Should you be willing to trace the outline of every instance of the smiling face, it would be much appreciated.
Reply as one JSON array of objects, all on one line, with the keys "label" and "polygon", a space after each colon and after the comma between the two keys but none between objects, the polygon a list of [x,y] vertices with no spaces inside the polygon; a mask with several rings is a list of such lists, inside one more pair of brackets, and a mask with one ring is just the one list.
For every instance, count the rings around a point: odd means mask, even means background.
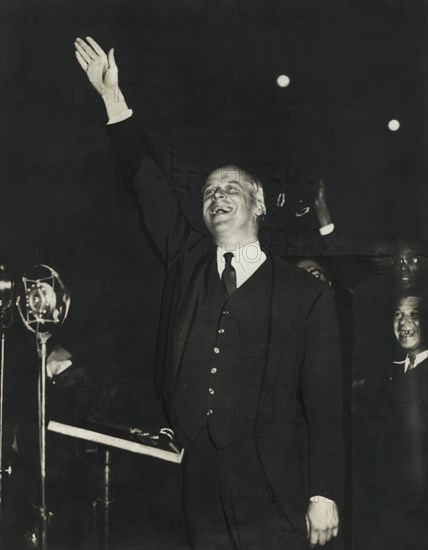
[{"label": "smiling face", "polygon": [[423,256],[417,254],[414,248],[408,243],[403,242],[398,245],[396,254],[394,260],[395,272],[398,283],[402,289],[410,289],[418,286],[422,282]]},{"label": "smiling face", "polygon": [[398,342],[403,349],[415,355],[424,350],[423,334],[421,321],[422,313],[422,298],[415,296],[410,296],[400,299],[394,314],[394,318],[393,325],[395,336]]},{"label": "smiling face", "polygon": [[217,243],[233,243],[243,245],[258,240],[258,233],[259,217],[265,215],[265,208],[262,189],[246,172],[234,166],[227,166],[217,170],[210,174],[202,190],[203,214],[205,224]]}]

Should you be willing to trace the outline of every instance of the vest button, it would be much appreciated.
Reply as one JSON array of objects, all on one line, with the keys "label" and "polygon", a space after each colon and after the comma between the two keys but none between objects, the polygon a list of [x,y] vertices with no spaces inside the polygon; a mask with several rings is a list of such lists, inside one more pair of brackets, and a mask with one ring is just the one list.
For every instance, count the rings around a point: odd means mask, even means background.
[{"label": "vest button", "polygon": [[227,310],[223,310],[222,313],[224,315],[228,315],[229,313],[229,311]]},{"label": "vest button", "polygon": [[221,328],[216,331],[220,334],[224,334],[225,333],[225,329]]},{"label": "vest button", "polygon": [[217,368],[213,367],[214,368],[211,368],[210,372],[213,374],[217,373]]},{"label": "vest button", "polygon": [[219,354],[220,352],[220,348],[216,347],[214,347],[213,350],[215,354]]},{"label": "vest button", "polygon": [[207,416],[209,416],[213,414],[213,410],[211,409],[209,409],[206,413]]},{"label": "vest button", "polygon": [[211,395],[215,393],[214,389],[213,388],[209,388],[209,390],[208,390]]}]

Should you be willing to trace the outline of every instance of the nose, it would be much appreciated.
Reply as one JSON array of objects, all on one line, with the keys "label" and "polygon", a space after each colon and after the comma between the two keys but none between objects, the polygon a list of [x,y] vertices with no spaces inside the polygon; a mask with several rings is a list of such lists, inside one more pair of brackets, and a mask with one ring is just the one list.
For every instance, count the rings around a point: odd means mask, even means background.
[{"label": "nose", "polygon": [[214,192],[213,195],[214,198],[223,197],[225,196],[225,193],[221,188],[217,187]]},{"label": "nose", "polygon": [[411,269],[407,262],[405,263],[401,263],[400,267],[400,271],[402,275],[409,276],[411,272]]},{"label": "nose", "polygon": [[400,319],[399,326],[402,327],[407,326],[411,324],[412,324],[412,320],[410,316],[408,315],[402,315],[404,316]]}]

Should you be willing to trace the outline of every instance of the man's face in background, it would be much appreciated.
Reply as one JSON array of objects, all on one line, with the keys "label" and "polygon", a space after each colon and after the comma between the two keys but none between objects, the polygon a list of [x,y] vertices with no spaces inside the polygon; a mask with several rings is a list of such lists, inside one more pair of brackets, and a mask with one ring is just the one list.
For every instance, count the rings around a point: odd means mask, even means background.
[{"label": "man's face in background", "polygon": [[424,257],[417,254],[411,251],[407,245],[401,245],[394,260],[395,272],[399,285],[404,289],[414,288],[420,284],[423,277],[423,263]]},{"label": "man's face in background", "polygon": [[425,337],[423,331],[423,325],[421,321],[422,315],[422,299],[417,296],[408,296],[399,300],[394,315],[393,327],[395,336],[399,344],[407,353],[411,353],[415,355],[425,350]]},{"label": "man's face in background", "polygon": [[324,269],[316,260],[312,259],[303,259],[296,262],[296,266],[306,271],[311,274],[315,277],[330,285],[331,287],[331,282]]}]

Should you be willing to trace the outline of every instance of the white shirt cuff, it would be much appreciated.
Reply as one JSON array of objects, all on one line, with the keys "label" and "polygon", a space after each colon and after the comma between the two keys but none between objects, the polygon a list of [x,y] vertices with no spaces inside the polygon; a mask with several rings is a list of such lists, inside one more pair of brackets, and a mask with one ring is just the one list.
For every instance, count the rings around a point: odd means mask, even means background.
[{"label": "white shirt cuff", "polygon": [[309,501],[310,500],[312,502],[327,502],[334,503],[334,501],[324,496],[315,495],[315,496],[310,497]]},{"label": "white shirt cuff", "polygon": [[325,236],[333,232],[335,227],[333,222],[329,224],[324,226],[320,228],[319,229],[320,234],[323,236]]},{"label": "white shirt cuff", "polygon": [[133,109],[126,109],[126,110],[113,117],[108,120],[107,125],[115,124],[116,123],[121,122],[131,117],[133,113]]}]

